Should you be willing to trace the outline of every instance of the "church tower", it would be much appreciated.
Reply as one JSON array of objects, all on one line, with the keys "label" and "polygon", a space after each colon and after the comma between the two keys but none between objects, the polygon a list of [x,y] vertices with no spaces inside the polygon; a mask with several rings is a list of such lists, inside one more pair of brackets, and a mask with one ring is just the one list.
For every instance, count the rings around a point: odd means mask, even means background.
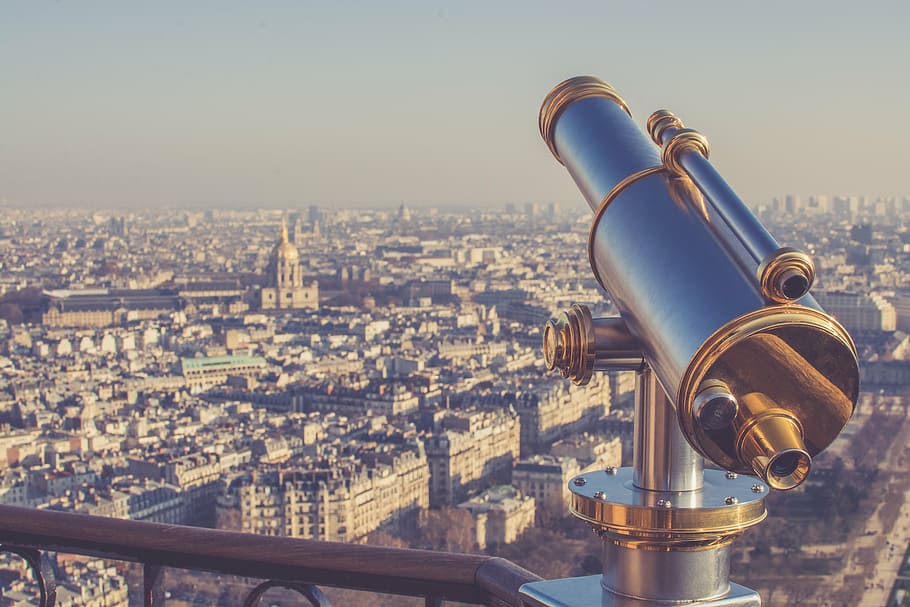
[{"label": "church tower", "polygon": [[284,309],[307,308],[314,309],[318,308],[318,282],[304,284],[299,259],[299,253],[296,247],[289,241],[286,221],[283,216],[278,241],[271,252],[266,272],[266,285],[261,291],[260,308],[265,309]]}]

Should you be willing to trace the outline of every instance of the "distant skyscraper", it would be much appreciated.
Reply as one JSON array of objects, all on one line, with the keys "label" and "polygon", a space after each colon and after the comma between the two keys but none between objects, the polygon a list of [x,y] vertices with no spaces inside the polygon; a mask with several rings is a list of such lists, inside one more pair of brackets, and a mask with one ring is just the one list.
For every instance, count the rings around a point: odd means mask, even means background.
[{"label": "distant skyscraper", "polygon": [[558,217],[560,208],[558,202],[550,202],[545,205],[544,217],[549,220],[553,220]]},{"label": "distant skyscraper", "polygon": [[320,208],[314,205],[310,205],[308,211],[308,219],[310,224],[314,224],[322,220],[322,214]]},{"label": "distant skyscraper", "polygon": [[112,217],[109,222],[109,232],[111,236],[124,237],[127,231],[127,225],[124,217],[120,216],[121,217]]}]

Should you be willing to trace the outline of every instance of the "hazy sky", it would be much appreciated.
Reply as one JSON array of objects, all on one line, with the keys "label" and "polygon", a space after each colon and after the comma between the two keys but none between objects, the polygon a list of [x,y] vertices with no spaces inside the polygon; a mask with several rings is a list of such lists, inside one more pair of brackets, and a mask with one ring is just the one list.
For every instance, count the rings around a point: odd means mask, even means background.
[{"label": "hazy sky", "polygon": [[715,165],[747,200],[761,203],[782,192],[910,195],[910,117],[910,2],[643,2],[427,2],[181,1],[116,2],[8,0],[0,2],[0,197],[18,203],[108,206],[255,205],[259,206],[484,203],[554,200],[584,205],[564,169],[555,162],[536,131],[539,105],[550,88],[567,77],[590,73],[613,83],[642,124],[654,109],[667,107],[710,138]]}]

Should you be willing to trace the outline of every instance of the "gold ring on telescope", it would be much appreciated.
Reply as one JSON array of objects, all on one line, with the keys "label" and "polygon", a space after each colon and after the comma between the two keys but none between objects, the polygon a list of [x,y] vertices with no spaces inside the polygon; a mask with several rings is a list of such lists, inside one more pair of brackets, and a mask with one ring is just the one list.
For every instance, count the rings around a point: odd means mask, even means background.
[{"label": "gold ring on telescope", "polygon": [[613,87],[599,79],[589,76],[580,76],[566,80],[555,87],[549,92],[542,105],[539,116],[539,127],[541,135],[556,159],[563,164],[553,141],[553,132],[557,119],[564,109],[576,101],[592,97],[603,97],[611,100],[618,104],[625,112],[631,116],[629,108]]},{"label": "gold ring on telescope", "polygon": [[610,204],[623,190],[639,180],[655,174],[668,171],[664,165],[657,165],[640,170],[629,175],[613,187],[603,199],[594,215],[589,233],[588,244],[587,248],[588,252],[589,263],[592,268],[596,279],[602,288],[606,289],[598,273],[595,268],[594,256],[594,237],[597,225],[606,209]]}]

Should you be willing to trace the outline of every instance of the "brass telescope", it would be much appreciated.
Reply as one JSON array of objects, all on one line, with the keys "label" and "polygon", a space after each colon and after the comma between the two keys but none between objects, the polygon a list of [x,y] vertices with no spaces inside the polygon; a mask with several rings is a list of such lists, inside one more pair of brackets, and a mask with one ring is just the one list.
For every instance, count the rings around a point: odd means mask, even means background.
[{"label": "brass telescope", "polygon": [[[658,148],[636,127],[626,105],[611,86],[593,78],[582,77],[565,81],[548,94],[540,113],[540,132],[556,158],[566,166],[594,213],[588,245],[590,263],[599,283],[611,294],[624,323],[676,409],[681,429],[694,449],[727,470],[758,475],[776,489],[793,488],[805,479],[813,457],[837,436],[852,414],[858,394],[858,363],[851,336],[807,292],[814,279],[814,266],[806,254],[779,246],[707,161],[708,141],[665,110],[654,113],[648,123]],[[550,368],[558,367],[575,382],[584,382],[599,365],[572,352],[608,352],[611,345],[593,336],[603,319],[591,319],[592,328],[567,329],[565,314],[545,327],[545,355]]]},{"label": "brass telescope", "polygon": [[[761,605],[757,593],[728,581],[731,543],[740,533],[764,520],[767,489],[791,490],[807,479],[813,458],[836,438],[852,415],[858,396],[859,373],[856,349],[848,333],[808,294],[816,276],[812,258],[799,250],[780,246],[709,162],[709,141],[665,109],[654,113],[647,122],[650,139],[636,125],[626,104],[612,86],[592,77],[576,77],[559,84],[546,96],[539,117],[540,133],[556,159],[566,167],[594,214],[586,250],[596,279],[611,296],[619,312],[619,318],[593,318],[586,306],[574,305],[545,324],[543,349],[547,367],[582,385],[597,371],[632,370],[637,371],[633,466],[579,475],[570,482],[573,514],[592,525],[603,540],[603,575],[527,584],[521,591],[527,604],[541,607],[596,604],[605,607],[636,607],[681,603],[705,606],[750,607]],[[703,457],[722,469],[704,470]]]}]

